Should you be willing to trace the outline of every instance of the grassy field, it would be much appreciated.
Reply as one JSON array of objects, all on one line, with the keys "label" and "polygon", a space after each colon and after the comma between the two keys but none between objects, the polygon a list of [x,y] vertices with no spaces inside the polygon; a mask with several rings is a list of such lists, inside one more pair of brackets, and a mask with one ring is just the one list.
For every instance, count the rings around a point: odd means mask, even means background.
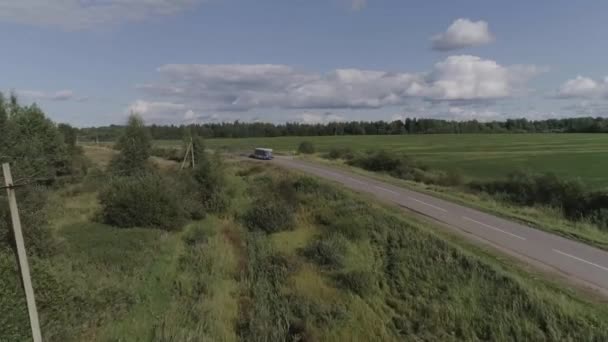
[{"label": "grassy field", "polygon": [[[207,139],[207,146],[212,149],[251,150],[255,147],[267,147],[283,152],[291,152],[296,150],[299,143],[305,140],[312,141],[320,152],[328,151],[331,147],[349,147],[354,150],[383,149],[403,152],[432,167],[444,170],[459,170],[471,179],[488,179],[502,176],[512,171],[521,170],[537,172],[552,172],[564,177],[579,178],[592,185],[606,187],[608,183],[608,135],[600,134],[464,134],[460,135],[368,136],[291,137],[230,139]],[[177,145],[179,141],[158,141],[162,145]]]},{"label": "grassy field", "polygon": [[357,167],[350,166],[339,160],[330,160],[316,156],[305,156],[305,160],[347,170],[351,172],[406,188],[425,193],[499,216],[566,237],[592,245],[601,249],[608,250],[608,232],[587,220],[567,220],[560,209],[546,206],[523,206],[507,202],[496,198],[489,194],[466,191],[461,188],[420,183],[396,178],[384,173],[367,171]]},{"label": "grassy field", "polygon": [[[253,162],[229,163],[227,172],[233,200],[229,213],[221,216],[211,215],[170,232],[147,228],[122,229],[95,222],[99,207],[97,192],[102,183],[91,180],[52,192],[49,210],[53,235],[60,249],[49,259],[33,258],[34,282],[45,341],[362,341],[551,340],[604,340],[608,338],[608,312],[605,306],[517,267],[509,259],[501,258],[394,209],[375,204],[365,197],[340,189],[329,183]],[[10,302],[0,301],[2,311],[0,340],[26,340],[28,335],[27,314],[21,293],[16,285]],[[251,227],[251,211],[260,205],[265,219],[282,221],[273,231]],[[263,205],[274,202],[290,204],[290,217],[278,214]],[[3,282],[16,273],[8,259],[2,260]],[[87,149],[88,155],[102,162],[108,158],[103,150]]]}]

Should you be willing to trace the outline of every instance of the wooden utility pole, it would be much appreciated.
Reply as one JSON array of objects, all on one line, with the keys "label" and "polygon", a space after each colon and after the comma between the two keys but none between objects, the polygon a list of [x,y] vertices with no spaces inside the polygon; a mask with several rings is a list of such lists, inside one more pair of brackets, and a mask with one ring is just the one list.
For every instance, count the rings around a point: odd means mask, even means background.
[{"label": "wooden utility pole", "polygon": [[186,161],[187,161],[191,146],[191,144],[188,144],[184,157],[183,162],[182,162],[180,170],[181,170],[185,167]]},{"label": "wooden utility pole", "polygon": [[191,148],[192,165],[193,170],[195,167],[195,157],[194,150],[193,139],[191,136],[191,144],[190,142]]},{"label": "wooden utility pole", "polygon": [[29,266],[24,241],[18,209],[13,181],[9,163],[3,163],[2,167],[8,198],[11,216],[18,257],[24,290],[25,290],[26,298],[32,333],[33,341],[38,342],[42,341],[40,328],[34,293],[31,280]]}]

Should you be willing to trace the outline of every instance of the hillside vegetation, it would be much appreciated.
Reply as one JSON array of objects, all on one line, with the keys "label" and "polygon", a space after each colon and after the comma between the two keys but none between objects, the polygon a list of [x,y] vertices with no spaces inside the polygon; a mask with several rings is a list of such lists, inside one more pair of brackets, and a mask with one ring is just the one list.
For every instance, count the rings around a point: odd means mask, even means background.
[{"label": "hillside vegetation", "polygon": [[[239,163],[228,166],[238,204],[227,219],[209,214],[205,220],[194,221],[173,232],[144,228],[121,229],[93,222],[99,207],[94,191],[60,191],[52,197],[58,211],[51,220],[56,237],[61,240],[61,252],[49,259],[35,259],[35,285],[46,339],[50,341],[108,340],[195,341],[202,339],[236,341],[392,340],[604,340],[608,331],[606,310],[491,261],[488,257],[436,235],[428,227],[320,181],[255,164]],[[14,307],[2,307],[9,322],[21,328],[21,337],[27,336],[27,317],[23,301],[16,290]],[[260,216],[274,220],[274,229],[260,223]],[[280,205],[291,208],[280,213]]]},{"label": "hillside vegetation", "polygon": [[[148,158],[125,158],[126,154],[144,155],[150,152],[145,128],[136,116],[128,122],[136,139],[124,139],[117,153],[88,147],[84,152],[93,160],[85,174],[46,185],[19,189],[21,207],[47,216],[23,214],[34,286],[45,341],[326,341],[359,340],[365,341],[536,340],[608,340],[608,309],[517,269],[505,262],[390,208],[377,205],[358,195],[317,179],[282,170],[263,163],[224,160],[203,150],[203,141],[193,136],[198,163],[179,172],[178,164],[163,164],[162,169]],[[0,255],[0,340],[20,341],[29,339],[27,312],[15,260],[6,237]],[[25,196],[27,190],[48,193],[48,199],[34,194]],[[1,226],[2,236],[8,236],[9,226]]]}]

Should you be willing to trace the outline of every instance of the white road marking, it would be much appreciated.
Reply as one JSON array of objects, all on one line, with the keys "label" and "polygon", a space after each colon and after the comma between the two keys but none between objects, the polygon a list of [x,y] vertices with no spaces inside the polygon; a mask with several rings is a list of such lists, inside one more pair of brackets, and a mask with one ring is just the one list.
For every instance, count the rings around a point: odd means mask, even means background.
[{"label": "white road marking", "polygon": [[556,249],[553,249],[554,253],[555,252],[579,261],[596,267],[608,272],[608,268],[580,258],[561,251]]},{"label": "white road marking", "polygon": [[399,193],[395,191],[389,189],[376,185],[374,185],[375,188],[391,193],[395,195],[399,195]]},{"label": "white road marking", "polygon": [[441,211],[446,212],[448,211],[442,208],[425,202],[412,197],[408,197],[409,199],[417,202],[428,206]]},{"label": "white road marking", "polygon": [[527,240],[527,239],[523,237],[506,231],[496,227],[483,223],[467,217],[465,216],[461,217],[466,220],[470,221],[483,226],[503,233],[522,240]]}]

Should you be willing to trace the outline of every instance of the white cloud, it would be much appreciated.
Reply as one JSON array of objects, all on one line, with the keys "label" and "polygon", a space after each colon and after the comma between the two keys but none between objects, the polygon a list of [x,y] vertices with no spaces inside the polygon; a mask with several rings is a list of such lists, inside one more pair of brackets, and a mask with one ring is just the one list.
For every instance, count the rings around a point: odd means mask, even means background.
[{"label": "white cloud", "polygon": [[191,105],[180,103],[157,101],[148,101],[139,99],[130,104],[125,110],[124,114],[136,113],[142,116],[147,123],[167,124],[172,123],[186,124],[197,123],[218,122],[222,118],[231,121],[238,118],[231,115],[225,115],[221,117],[217,113],[211,114],[206,114],[206,112],[198,109]]},{"label": "white cloud", "polygon": [[151,102],[143,100],[136,100],[125,110],[125,114],[136,113],[142,116],[146,121],[160,123],[167,121],[173,121],[182,119],[191,120],[194,116],[193,111],[183,104],[168,102]]},{"label": "white cloud", "polygon": [[451,56],[445,60],[436,64],[433,72],[431,75],[430,98],[440,100],[473,100],[502,98],[510,96],[516,91],[520,89],[521,85],[538,74],[546,70],[542,67],[517,65],[509,67],[505,67],[492,60],[485,60],[475,56],[465,55]]},{"label": "white cloud", "polygon": [[431,38],[433,50],[446,51],[460,49],[468,47],[472,47],[491,43],[495,39],[493,35],[490,31],[487,22],[481,20],[476,22],[463,18],[461,18],[456,20],[449,26],[445,32],[436,35]]},{"label": "white cloud", "polygon": [[345,121],[345,117],[341,115],[335,114],[330,112],[322,113],[305,112],[297,116],[298,121],[309,124],[325,123]]},{"label": "white cloud", "polygon": [[274,108],[287,109],[372,109],[402,105],[414,98],[437,101],[478,101],[509,97],[518,91],[528,79],[543,70],[533,66],[502,66],[494,61],[472,56],[464,55],[450,57],[436,64],[431,72],[408,73],[353,69],[338,69],[326,73],[304,72],[285,65],[245,65],[241,64],[227,65],[170,64],[159,67],[160,80],[155,83],[140,85],[139,89],[149,96],[166,102],[187,104],[188,108],[200,112],[232,112]]},{"label": "white cloud", "polygon": [[79,29],[92,27],[101,24],[143,20],[150,17],[175,14],[192,7],[205,0],[13,0],[0,1],[0,20],[41,26],[55,26],[67,29]]},{"label": "white cloud", "polygon": [[81,101],[85,100],[87,98],[75,98],[74,92],[70,90],[62,90],[54,92],[49,92],[34,90],[19,90],[16,92],[18,96],[23,97],[28,100],[37,101],[41,100],[60,101],[76,100]]},{"label": "white cloud", "polygon": [[589,99],[596,98],[608,98],[608,76],[603,80],[597,81],[580,75],[575,78],[567,81],[561,85],[558,91],[557,96],[561,98],[585,98]]}]

